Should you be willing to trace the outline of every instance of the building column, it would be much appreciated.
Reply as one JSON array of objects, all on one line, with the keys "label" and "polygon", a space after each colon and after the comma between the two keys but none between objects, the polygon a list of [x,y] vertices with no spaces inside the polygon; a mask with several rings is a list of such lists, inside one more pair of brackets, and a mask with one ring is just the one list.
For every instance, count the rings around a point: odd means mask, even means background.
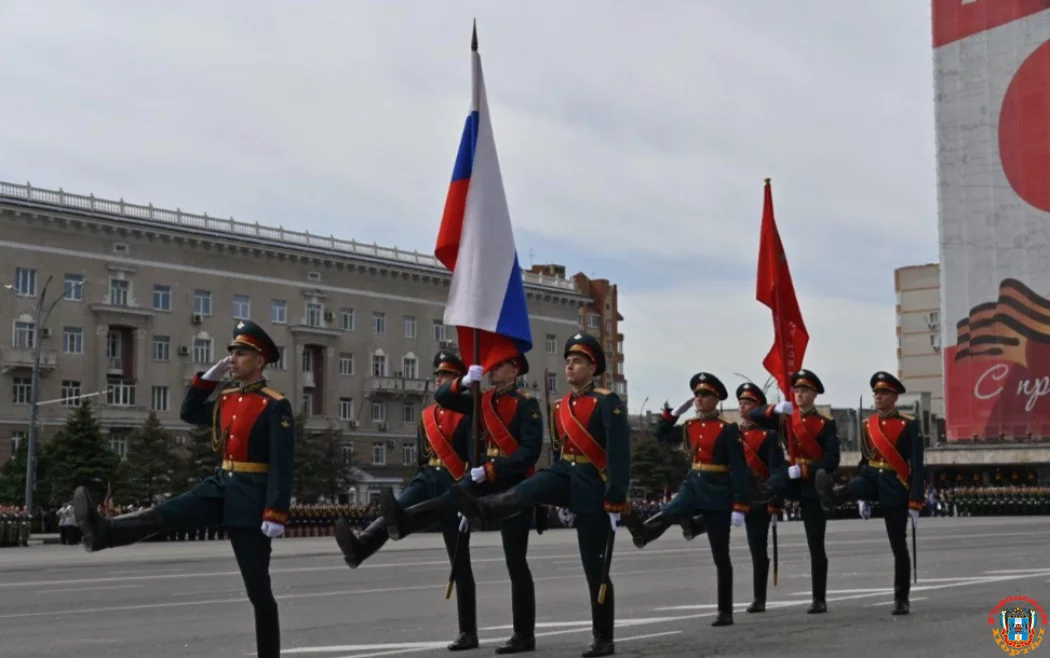
[{"label": "building column", "polygon": [[134,331],[135,348],[134,352],[135,366],[136,406],[149,409],[151,405],[151,398],[147,399],[146,396],[150,395],[151,391],[146,388],[147,376],[146,360],[148,354],[146,345],[147,331],[141,328]]},{"label": "building column", "polygon": [[324,378],[324,412],[326,416],[334,417],[338,417],[338,399],[339,395],[337,390],[338,380],[338,364],[335,360],[336,356],[336,352],[334,347],[326,347],[324,350],[325,360],[322,367],[322,374]]},{"label": "building column", "polygon": [[107,376],[107,338],[109,330],[109,326],[104,324],[96,326],[96,341],[95,378],[97,390],[102,391],[101,395],[97,397],[97,402],[93,403],[100,406],[106,404]]}]

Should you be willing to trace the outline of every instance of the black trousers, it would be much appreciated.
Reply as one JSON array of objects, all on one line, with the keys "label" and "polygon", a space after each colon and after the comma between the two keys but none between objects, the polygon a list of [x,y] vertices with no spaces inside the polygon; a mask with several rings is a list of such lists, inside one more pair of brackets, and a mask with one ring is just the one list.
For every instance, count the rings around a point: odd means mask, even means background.
[{"label": "black trousers", "polygon": [[745,521],[748,544],[752,559],[753,568],[754,600],[765,603],[766,599],[768,576],[770,561],[768,553],[768,538],[771,516],[767,508],[763,505],[752,505],[751,509],[746,516]]},{"label": "black trousers", "polygon": [[717,573],[717,592],[718,610],[722,613],[733,613],[733,572],[730,554],[730,542],[731,512],[727,510],[702,510],[706,526],[706,533],[708,537]]},{"label": "black trousers", "polygon": [[907,531],[910,515],[907,508],[887,508],[883,511],[885,525],[890,545],[894,558],[894,592],[895,600],[907,601],[910,591],[910,584],[911,560],[907,542]]},{"label": "black trousers", "polygon": [[826,516],[820,503],[819,499],[802,497],[799,502],[811,560],[811,570],[813,601],[826,601],[826,589],[828,566],[828,561],[825,550]]}]

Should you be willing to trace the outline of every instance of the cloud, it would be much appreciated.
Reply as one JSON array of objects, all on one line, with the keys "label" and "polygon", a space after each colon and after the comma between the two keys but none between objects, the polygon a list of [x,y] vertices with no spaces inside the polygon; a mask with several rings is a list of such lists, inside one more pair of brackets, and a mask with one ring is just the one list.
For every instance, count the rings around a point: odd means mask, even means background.
[{"label": "cloud", "polygon": [[[553,262],[618,283],[625,297],[659,313],[697,315],[706,348],[758,371],[771,321],[752,298],[764,177],[773,177],[777,217],[807,319],[814,323],[814,357],[843,372],[838,388],[861,391],[872,367],[893,369],[893,268],[938,259],[929,6],[909,0],[886,0],[871,4],[818,2],[750,3],[605,0],[517,4],[468,1],[431,6],[386,3],[186,2],[166,5],[123,2],[104,14],[83,3],[12,0],[0,7],[0,83],[7,99],[0,128],[0,178],[275,225],[430,252],[470,94],[469,41],[471,20],[476,17],[498,149],[522,261]],[[632,392],[663,390],[657,372],[680,361],[642,358],[668,342],[666,322],[653,323],[626,308],[627,374]],[[711,309],[701,302],[711,289],[721,296]],[[757,344],[739,343],[753,325]]]}]

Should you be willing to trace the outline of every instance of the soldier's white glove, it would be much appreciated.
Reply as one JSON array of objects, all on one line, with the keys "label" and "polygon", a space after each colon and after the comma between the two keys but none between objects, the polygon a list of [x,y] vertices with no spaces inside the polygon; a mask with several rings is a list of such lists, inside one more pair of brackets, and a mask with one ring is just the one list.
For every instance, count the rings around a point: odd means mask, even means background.
[{"label": "soldier's white glove", "polygon": [[800,465],[793,465],[788,468],[789,479],[799,479],[801,476],[801,469]]},{"label": "soldier's white glove", "polygon": [[263,534],[270,538],[277,538],[283,534],[285,527],[283,525],[268,521],[264,521],[261,527]]},{"label": "soldier's white glove", "polygon": [[458,513],[459,521],[459,532],[466,534],[469,533],[470,524],[469,519],[462,514],[463,513]]},{"label": "soldier's white glove", "polygon": [[680,405],[673,413],[674,416],[679,416],[686,412],[694,403],[694,399],[690,397],[690,399]]},{"label": "soldier's white glove", "polygon": [[616,512],[608,512],[611,524],[612,530],[615,532],[617,528],[621,515],[620,513]]},{"label": "soldier's white glove", "polygon": [[867,501],[858,501],[858,508],[861,518],[866,519],[870,519],[872,511],[870,503]]},{"label": "soldier's white glove", "polygon": [[919,518],[920,514],[919,510],[909,509],[909,513],[913,524],[917,525]]},{"label": "soldier's white glove", "polygon": [[472,480],[477,483],[483,483],[487,478],[486,468],[482,467],[473,467],[470,472]]},{"label": "soldier's white glove", "polygon": [[465,387],[469,387],[472,383],[481,381],[483,376],[483,368],[479,365],[472,365],[468,367],[468,371],[466,375],[462,377],[461,382]]},{"label": "soldier's white glove", "polygon": [[743,512],[733,511],[731,515],[731,525],[734,527],[739,527],[745,524],[745,516]]},{"label": "soldier's white glove", "polygon": [[228,370],[232,356],[227,356],[214,365],[202,375],[202,379],[207,381],[218,382],[223,378],[224,373]]},{"label": "soldier's white glove", "polygon": [[778,403],[775,407],[775,411],[782,414],[786,413],[790,413],[793,411],[793,407],[791,401],[783,401]]}]

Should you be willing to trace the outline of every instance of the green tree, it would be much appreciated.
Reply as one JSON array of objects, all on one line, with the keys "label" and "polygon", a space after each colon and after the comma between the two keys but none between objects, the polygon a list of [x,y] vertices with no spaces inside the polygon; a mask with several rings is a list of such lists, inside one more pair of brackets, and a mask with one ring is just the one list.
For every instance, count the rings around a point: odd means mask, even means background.
[{"label": "green tree", "polygon": [[220,455],[214,448],[212,444],[212,429],[208,427],[199,427],[191,429],[187,434],[186,453],[185,458],[181,459],[179,468],[171,486],[172,493],[180,493],[195,486],[202,480],[214,474],[220,463]]},{"label": "green tree", "polygon": [[180,469],[180,461],[174,450],[175,445],[173,437],[163,428],[155,413],[151,411],[144,424],[129,436],[127,456],[121,466],[123,485],[120,496],[138,504],[152,505],[156,496],[171,492],[173,487],[180,484],[177,480]]},{"label": "green tree", "polygon": [[28,441],[22,439],[19,443],[16,453],[0,469],[0,505],[15,505],[20,506],[24,505],[25,493],[25,483],[28,447]]},{"label": "green tree", "polygon": [[316,462],[313,473],[317,493],[323,495],[330,501],[337,501],[339,494],[346,492],[352,483],[353,475],[354,460],[347,461],[344,457],[343,450],[344,441],[340,430],[330,424],[329,427],[313,439],[313,451]]},{"label": "green tree", "polygon": [[46,500],[53,508],[70,500],[76,487],[83,485],[97,502],[102,502],[108,486],[112,483],[114,491],[119,490],[119,473],[120,457],[110,450],[93,412],[91,401],[85,400],[71,412],[65,425],[52,440],[43,446],[40,470],[42,475],[38,484],[38,495],[43,505]]},{"label": "green tree", "polygon": [[632,453],[631,460],[631,476],[637,486],[643,487],[651,494],[661,492],[667,487],[674,491],[689,472],[690,465],[689,460],[679,447],[663,444],[649,434],[639,439]]}]

